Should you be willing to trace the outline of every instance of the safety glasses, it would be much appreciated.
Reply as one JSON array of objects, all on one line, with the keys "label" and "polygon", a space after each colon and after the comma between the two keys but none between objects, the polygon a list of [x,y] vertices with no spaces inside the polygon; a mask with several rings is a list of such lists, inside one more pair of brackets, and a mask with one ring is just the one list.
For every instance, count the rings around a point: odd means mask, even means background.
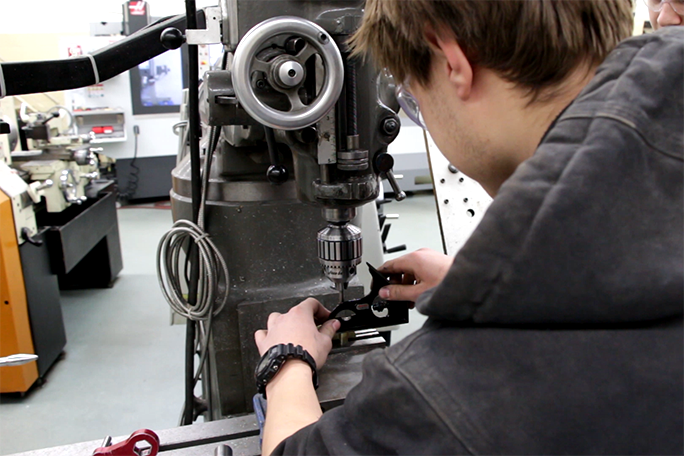
[{"label": "safety glasses", "polygon": [[655,12],[660,12],[666,3],[669,3],[670,5],[677,14],[684,15],[684,0],[643,0],[643,3],[651,10]]},{"label": "safety glasses", "polygon": [[420,107],[416,98],[408,91],[406,82],[405,84],[400,84],[396,86],[395,93],[397,100],[400,106],[411,120],[417,125],[424,129],[427,129],[425,125],[421,114]]},{"label": "safety glasses", "polygon": [[414,96],[408,91],[408,81],[402,84],[397,84],[397,83],[393,75],[385,68],[383,72],[387,82],[395,87],[395,96],[401,108],[414,123],[424,129],[427,129],[423,120],[418,102]]}]

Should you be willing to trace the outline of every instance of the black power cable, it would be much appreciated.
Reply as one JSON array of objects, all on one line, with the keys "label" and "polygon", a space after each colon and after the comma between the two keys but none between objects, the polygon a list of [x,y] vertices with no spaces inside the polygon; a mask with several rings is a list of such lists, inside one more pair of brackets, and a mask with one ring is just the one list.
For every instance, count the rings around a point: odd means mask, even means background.
[{"label": "black power cable", "polygon": [[[21,62],[5,62],[1,63],[5,86],[5,96],[55,91],[79,88],[105,81],[167,51],[160,41],[161,32],[168,28],[177,28],[183,32],[186,28],[186,17],[180,15],[163,19],[136,32],[125,39],[93,52],[90,56],[83,56],[60,60]],[[198,19],[204,23],[204,12],[194,12],[195,24],[189,28],[196,29]]]},{"label": "black power cable", "polygon": [[119,193],[119,199],[124,203],[126,203],[133,199],[138,187],[140,169],[136,164],[138,153],[138,139],[140,131],[138,125],[134,125],[133,129],[134,137],[134,153],[133,158],[129,166],[130,169],[127,182],[126,189],[122,192]]},{"label": "black power cable", "polygon": [[[201,200],[200,151],[199,139],[200,135],[199,110],[199,76],[198,49],[196,45],[188,45],[188,68],[189,76],[188,99],[188,116],[191,176],[192,220],[195,225],[198,221]],[[185,404],[182,425],[188,425],[193,423],[195,417],[194,376],[194,358],[197,346],[196,335],[196,322],[187,318],[186,329],[185,366]],[[197,249],[191,249],[188,253],[191,259],[191,269],[188,296],[188,303],[193,307],[197,302],[199,274],[199,253]],[[197,17],[196,2],[192,0],[185,0],[187,29],[193,30],[197,28]]]}]

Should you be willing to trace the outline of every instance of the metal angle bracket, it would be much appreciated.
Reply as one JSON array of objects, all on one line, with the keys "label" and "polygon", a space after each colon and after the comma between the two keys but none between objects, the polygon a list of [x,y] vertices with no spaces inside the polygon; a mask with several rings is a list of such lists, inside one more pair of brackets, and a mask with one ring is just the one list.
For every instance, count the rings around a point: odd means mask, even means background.
[{"label": "metal angle bracket", "polygon": [[206,29],[186,30],[186,37],[187,43],[191,45],[214,44],[221,44],[221,27],[222,17],[221,8],[217,7],[209,7],[205,9]]}]

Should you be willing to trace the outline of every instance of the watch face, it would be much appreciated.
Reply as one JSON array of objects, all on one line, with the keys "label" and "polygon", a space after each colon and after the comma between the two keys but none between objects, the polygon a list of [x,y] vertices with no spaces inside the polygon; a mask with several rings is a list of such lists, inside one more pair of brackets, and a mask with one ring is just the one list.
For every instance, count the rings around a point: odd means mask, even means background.
[{"label": "watch face", "polygon": [[258,365],[256,370],[258,374],[263,373],[268,367],[271,362],[271,358],[267,353],[260,361]]}]

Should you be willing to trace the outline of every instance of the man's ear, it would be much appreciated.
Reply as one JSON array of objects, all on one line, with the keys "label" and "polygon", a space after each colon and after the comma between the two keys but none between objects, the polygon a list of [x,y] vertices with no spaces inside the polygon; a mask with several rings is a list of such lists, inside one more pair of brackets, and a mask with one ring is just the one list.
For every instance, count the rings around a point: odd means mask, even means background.
[{"label": "man's ear", "polygon": [[449,81],[454,87],[458,96],[464,100],[470,97],[473,81],[473,68],[460,46],[454,38],[441,36],[429,27],[425,31],[425,36],[434,53],[438,58],[439,71],[444,71]]}]

